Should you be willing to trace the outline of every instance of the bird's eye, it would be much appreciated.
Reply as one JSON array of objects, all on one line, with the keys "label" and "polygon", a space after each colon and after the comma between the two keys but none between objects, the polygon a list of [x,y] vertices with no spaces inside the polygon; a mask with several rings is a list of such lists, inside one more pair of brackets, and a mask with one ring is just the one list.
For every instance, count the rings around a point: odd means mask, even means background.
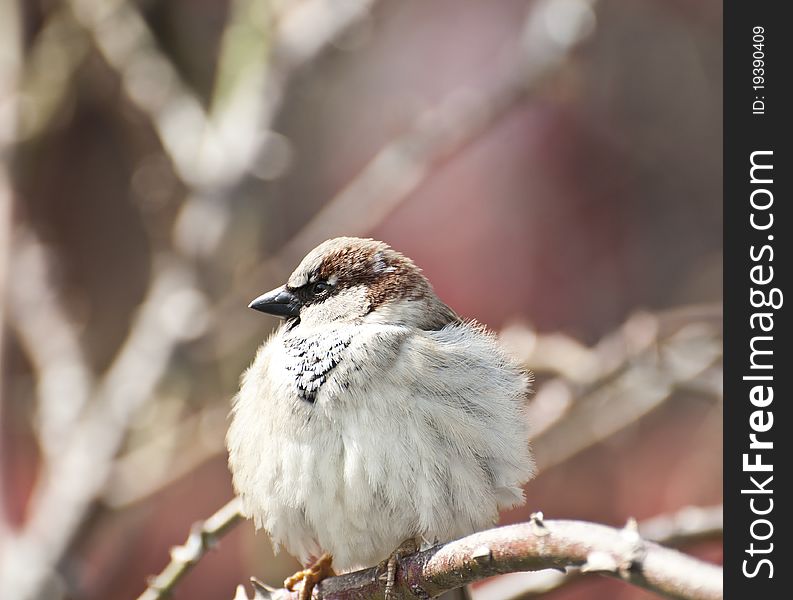
[{"label": "bird's eye", "polygon": [[309,290],[312,296],[320,296],[326,293],[331,289],[331,285],[326,282],[322,281],[318,281],[310,285]]}]

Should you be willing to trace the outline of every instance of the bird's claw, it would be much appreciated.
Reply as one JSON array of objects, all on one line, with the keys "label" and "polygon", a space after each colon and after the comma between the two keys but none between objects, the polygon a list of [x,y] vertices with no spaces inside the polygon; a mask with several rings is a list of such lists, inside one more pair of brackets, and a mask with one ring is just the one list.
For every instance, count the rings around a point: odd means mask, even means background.
[{"label": "bird's claw", "polygon": [[396,576],[399,560],[418,551],[418,544],[413,537],[402,542],[398,548],[384,561],[380,563],[379,568],[382,572],[378,577],[378,581],[385,582],[384,595],[386,600],[397,600],[398,596],[395,590],[396,584]]},{"label": "bird's claw", "polygon": [[294,586],[301,581],[302,585],[299,594],[299,600],[310,600],[312,595],[313,590],[317,583],[328,577],[335,576],[332,566],[332,556],[327,553],[323,555],[307,568],[297,572],[284,581],[284,587],[289,591],[294,591]]}]

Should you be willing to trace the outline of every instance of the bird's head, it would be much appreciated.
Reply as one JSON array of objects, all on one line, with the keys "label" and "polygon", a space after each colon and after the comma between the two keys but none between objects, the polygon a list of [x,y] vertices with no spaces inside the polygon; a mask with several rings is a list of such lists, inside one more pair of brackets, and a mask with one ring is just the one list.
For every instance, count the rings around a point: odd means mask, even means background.
[{"label": "bird's head", "polygon": [[342,237],[323,242],[309,253],[290,276],[286,284],[260,296],[250,303],[250,308],[308,325],[318,325],[334,322],[375,322],[413,326],[425,329],[439,329],[449,323],[459,321],[457,315],[437,298],[429,282],[413,262],[384,243],[369,239]]}]

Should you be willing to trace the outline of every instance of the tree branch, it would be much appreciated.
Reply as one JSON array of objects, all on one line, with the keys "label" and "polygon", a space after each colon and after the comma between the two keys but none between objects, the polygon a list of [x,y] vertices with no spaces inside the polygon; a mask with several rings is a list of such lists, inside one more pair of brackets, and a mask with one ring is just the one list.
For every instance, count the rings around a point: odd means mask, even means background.
[{"label": "tree branch", "polygon": [[[667,546],[680,547],[704,541],[721,539],[723,535],[723,505],[707,507],[687,506],[674,513],[658,515],[638,524],[639,534],[646,540]],[[563,572],[549,570],[537,572],[528,572],[514,573],[498,578],[471,590],[472,600],[521,600],[542,596],[550,591],[580,580],[585,574],[581,568],[572,567]]]},{"label": "tree branch", "polygon": [[[544,520],[538,512],[530,522],[488,530],[411,555],[400,560],[396,580],[396,593],[403,598],[430,598],[491,576],[513,572],[578,567],[583,572],[599,573],[617,578],[665,596],[687,600],[717,600],[723,597],[722,568],[640,538],[635,522],[621,529],[580,521]],[[327,600],[350,600],[364,598],[382,599],[384,586],[381,569],[376,567],[327,579],[315,589],[315,596]],[[270,588],[254,581],[257,600],[297,600],[298,592]]]},{"label": "tree branch", "polygon": [[567,16],[568,34],[560,37],[552,35],[546,23],[559,9],[559,0],[544,0],[530,6],[524,25],[520,47],[510,58],[498,82],[482,97],[452,93],[436,108],[419,116],[412,129],[383,147],[353,180],[321,209],[280,251],[278,259],[288,264],[296,264],[309,248],[336,234],[342,223],[349,235],[362,235],[369,231],[425,180],[430,168],[467,146],[518,103],[540,87],[548,76],[554,74],[578,45],[590,32],[593,0],[582,0]]},{"label": "tree branch", "polygon": [[[241,345],[252,334],[248,327],[230,328],[228,313],[260,292],[261,281],[282,280],[307,251],[326,239],[341,235],[365,235],[380,223],[426,180],[433,168],[470,146],[513,108],[539,90],[554,76],[591,32],[594,25],[595,0],[583,0],[572,5],[561,0],[544,0],[529,5],[518,44],[511,42],[504,49],[506,61],[493,67],[499,71],[495,82],[480,94],[467,89],[452,91],[434,107],[418,115],[408,130],[384,145],[336,195],[328,201],[270,258],[246,275],[246,280],[255,284],[238,286],[217,304],[215,320],[225,324],[218,343],[227,349]],[[554,35],[545,24],[556,18],[565,7],[574,9],[564,15],[567,21],[565,35]],[[323,0],[311,4],[324,5]]]},{"label": "tree branch", "polygon": [[159,600],[168,598],[176,585],[197,563],[205,554],[217,544],[220,538],[242,520],[239,499],[235,497],[209,518],[193,525],[191,532],[184,544],[171,549],[171,561],[159,575],[151,579],[146,590],[139,596],[138,600]]},{"label": "tree branch", "polygon": [[[18,341],[24,350],[36,373],[37,407],[37,440],[49,460],[63,452],[72,429],[87,404],[94,385],[94,375],[83,354],[78,330],[67,314],[57,290],[50,279],[48,253],[32,230],[17,231],[13,241],[13,257],[10,267],[10,280],[16,282],[9,290],[9,310]],[[69,398],[70,402],[64,402],[64,396]]]},{"label": "tree branch", "polygon": [[[562,569],[561,573],[547,573],[550,577],[523,582],[507,596],[499,593],[498,598],[516,598],[532,596],[557,588],[591,571],[618,577],[642,587],[678,598],[705,600],[721,597],[721,569],[657,544],[681,545],[720,537],[723,531],[723,509],[720,505],[710,507],[685,507],[675,513],[654,517],[638,525],[633,521],[620,530],[601,525],[578,521],[545,521],[540,513],[533,514],[531,521],[478,533],[401,559],[398,578],[399,592],[404,596],[438,595],[444,592],[493,575],[550,569]],[[195,523],[185,544],[171,549],[171,561],[161,573],[154,577],[138,600],[160,600],[167,597],[186,574],[222,537],[243,520],[238,497],[234,498],[206,520]],[[382,582],[377,567],[327,579],[317,590],[325,600],[367,597],[378,598],[382,596]],[[297,600],[297,592],[271,588],[253,578],[256,600]],[[241,585],[235,598],[248,600]],[[476,593],[477,600],[495,597],[489,593]]]},{"label": "tree branch", "polygon": [[[12,208],[15,195],[9,165],[12,149],[17,133],[15,124],[18,100],[15,88],[22,59],[21,55],[22,37],[20,10],[16,3],[1,3],[0,8],[0,108],[0,177],[0,368],[3,368],[4,333],[6,314],[6,293],[9,286],[8,274],[12,233]],[[4,477],[0,463],[0,562],[2,564],[3,540],[7,535]],[[5,429],[2,421],[4,413],[2,401],[3,390],[0,390],[0,436]],[[4,441],[0,438],[0,447]]]},{"label": "tree branch", "polygon": [[115,511],[143,501],[171,485],[224,451],[224,442],[227,425],[228,408],[224,405],[206,407],[191,415],[178,417],[152,432],[146,441],[120,455],[116,460],[102,496],[103,503]]},{"label": "tree branch", "polygon": [[720,330],[703,322],[690,324],[663,339],[653,338],[657,341],[624,363],[620,368],[574,394],[576,401],[532,432],[532,441],[539,471],[550,469],[641,419],[670,399],[677,389],[716,366],[720,367],[722,359],[722,338]]}]

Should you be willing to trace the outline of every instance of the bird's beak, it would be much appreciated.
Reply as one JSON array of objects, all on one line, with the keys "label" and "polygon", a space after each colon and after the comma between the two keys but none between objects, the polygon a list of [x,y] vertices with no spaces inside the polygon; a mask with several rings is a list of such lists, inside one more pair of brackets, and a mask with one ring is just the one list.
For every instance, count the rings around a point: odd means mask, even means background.
[{"label": "bird's beak", "polygon": [[290,291],[285,286],[281,286],[258,297],[251,302],[248,306],[253,309],[262,312],[284,318],[298,317],[302,305],[299,299]]}]

